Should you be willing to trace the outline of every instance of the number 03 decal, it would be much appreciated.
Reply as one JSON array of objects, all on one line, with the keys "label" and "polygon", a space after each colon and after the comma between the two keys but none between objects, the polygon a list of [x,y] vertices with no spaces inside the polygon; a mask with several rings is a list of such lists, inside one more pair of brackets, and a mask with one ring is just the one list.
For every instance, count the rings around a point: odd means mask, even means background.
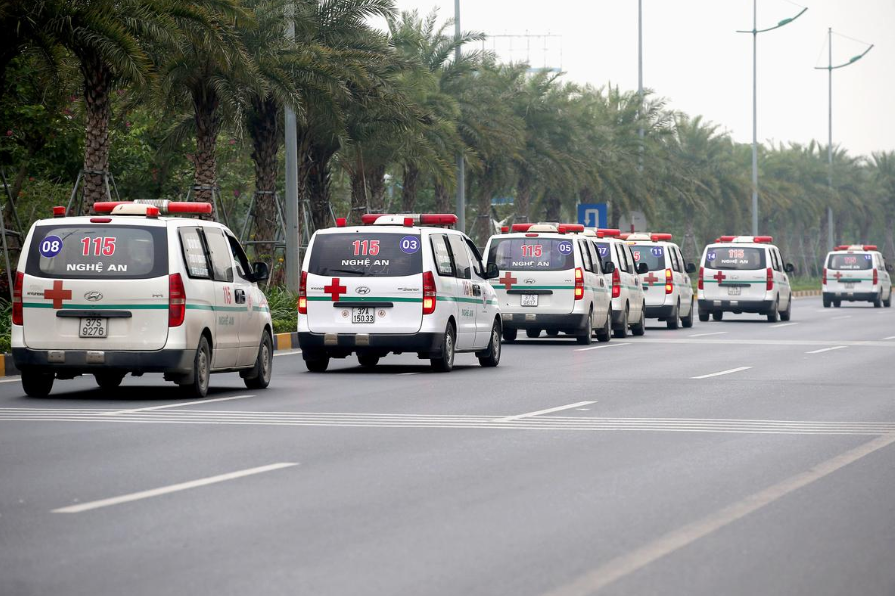
[{"label": "number 03 decal", "polygon": [[96,237],[94,238],[86,237],[81,240],[82,248],[82,256],[113,256],[116,249],[116,237]]}]

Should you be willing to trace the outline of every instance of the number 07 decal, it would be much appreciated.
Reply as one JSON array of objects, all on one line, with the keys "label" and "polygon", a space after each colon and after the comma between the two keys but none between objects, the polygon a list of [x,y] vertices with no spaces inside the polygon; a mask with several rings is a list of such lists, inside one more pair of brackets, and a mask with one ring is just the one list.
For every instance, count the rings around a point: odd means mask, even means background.
[{"label": "number 07 decal", "polygon": [[116,237],[96,237],[94,238],[86,237],[81,240],[82,248],[82,256],[113,256],[116,249]]}]

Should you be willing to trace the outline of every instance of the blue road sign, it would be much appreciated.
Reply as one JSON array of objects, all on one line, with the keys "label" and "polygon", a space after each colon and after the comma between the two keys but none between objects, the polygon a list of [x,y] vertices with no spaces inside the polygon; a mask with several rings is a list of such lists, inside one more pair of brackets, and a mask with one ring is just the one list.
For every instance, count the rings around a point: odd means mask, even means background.
[{"label": "blue road sign", "polygon": [[604,228],[608,227],[608,213],[606,204],[578,204],[578,223],[585,225],[587,227],[595,227]]}]

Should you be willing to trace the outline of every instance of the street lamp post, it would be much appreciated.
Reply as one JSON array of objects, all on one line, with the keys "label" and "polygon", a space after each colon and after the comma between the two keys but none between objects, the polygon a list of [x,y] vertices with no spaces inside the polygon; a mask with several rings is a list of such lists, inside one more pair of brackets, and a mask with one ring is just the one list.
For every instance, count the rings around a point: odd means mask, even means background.
[{"label": "street lamp post", "polygon": [[752,154],[752,235],[758,235],[758,170],[757,147],[757,34],[771,31],[782,27],[794,21],[808,10],[804,7],[799,13],[792,17],[779,21],[776,26],[760,30],[757,29],[757,0],[753,0],[753,30],[737,31],[741,33],[750,33],[753,37],[753,131]]},{"label": "street lamp post", "polygon": [[[458,220],[458,230],[465,232],[465,161],[462,151],[457,154],[457,179],[456,208]],[[461,37],[460,14],[460,0],[455,0],[455,35],[458,41]],[[461,48],[459,43],[455,49],[455,60],[458,64],[461,59]]]},{"label": "street lamp post", "polygon": [[[824,67],[815,67],[816,70],[828,70],[828,104],[829,108],[828,115],[828,185],[832,196],[833,184],[833,157],[832,124],[832,70],[843,68],[856,62],[865,56],[874,46],[872,43],[863,53],[851,58],[848,62],[837,65],[833,65],[832,60],[832,29],[828,28],[828,66]],[[829,205],[827,211],[828,250],[832,251],[834,247],[834,227],[832,206]]]},{"label": "street lamp post", "polygon": [[638,91],[640,106],[640,124],[638,132],[640,141],[639,152],[639,161],[638,168],[641,172],[643,168],[643,152],[644,130],[642,120],[643,101],[644,97],[643,84],[643,29],[642,6],[642,0],[638,0]]}]

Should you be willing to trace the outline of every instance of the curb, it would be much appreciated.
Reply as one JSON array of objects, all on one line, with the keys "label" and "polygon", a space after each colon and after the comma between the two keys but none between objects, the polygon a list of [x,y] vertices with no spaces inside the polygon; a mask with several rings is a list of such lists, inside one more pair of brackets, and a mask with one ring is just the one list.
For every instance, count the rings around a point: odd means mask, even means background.
[{"label": "curb", "polygon": [[[298,335],[296,331],[291,333],[282,333],[274,335],[274,351],[290,350],[298,347]],[[19,376],[20,372],[15,364],[11,353],[0,354],[0,378],[5,377]]]},{"label": "curb", "polygon": [[794,291],[792,295],[796,298],[818,296],[822,296],[822,290],[803,290],[801,291]]}]

